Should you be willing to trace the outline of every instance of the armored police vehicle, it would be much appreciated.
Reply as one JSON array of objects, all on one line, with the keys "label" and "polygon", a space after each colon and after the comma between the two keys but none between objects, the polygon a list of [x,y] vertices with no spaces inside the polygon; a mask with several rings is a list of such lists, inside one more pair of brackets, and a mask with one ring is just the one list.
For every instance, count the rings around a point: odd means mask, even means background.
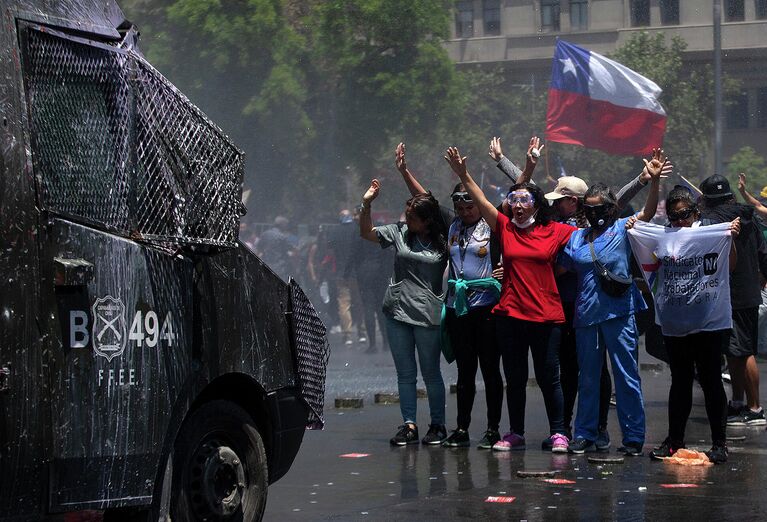
[{"label": "armored police vehicle", "polygon": [[286,284],[238,241],[244,156],[217,126],[145,60],[137,46],[137,31],[112,0],[0,0],[0,317],[0,520],[258,520],[264,510],[268,485],[286,473],[298,451],[306,426],[321,426],[327,349],[324,327],[300,288],[292,281]]}]

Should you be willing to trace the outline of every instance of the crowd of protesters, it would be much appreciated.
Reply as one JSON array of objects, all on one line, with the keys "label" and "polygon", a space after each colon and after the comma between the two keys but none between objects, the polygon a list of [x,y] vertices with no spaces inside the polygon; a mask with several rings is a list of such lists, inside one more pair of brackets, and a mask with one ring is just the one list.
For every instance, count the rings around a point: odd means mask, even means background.
[{"label": "crowd of protesters", "polygon": [[[373,223],[371,207],[382,186],[374,179],[357,208],[340,210],[337,223],[319,226],[316,236],[300,237],[291,233],[289,220],[281,216],[258,235],[248,234],[244,240],[281,278],[296,277],[341,343],[369,352],[390,349],[395,364],[403,423],[390,441],[394,446],[420,443],[467,448],[478,370],[485,385],[486,427],[476,447],[504,451],[526,449],[525,416],[529,352],[532,356],[534,374],[543,397],[550,432],[542,438],[541,449],[576,454],[611,449],[607,420],[613,390],[622,437],[619,453],[641,456],[645,441],[645,415],[638,361],[638,337],[644,333],[646,350],[670,364],[672,376],[668,404],[668,437],[649,453],[653,458],[668,458],[685,445],[684,432],[691,408],[694,379],[702,386],[712,442],[709,459],[716,463],[727,461],[726,427],[767,425],[759,400],[759,375],[755,355],[767,342],[767,244],[757,221],[767,217],[767,208],[747,190],[745,174],[739,177],[738,189],[747,204],[737,203],[726,179],[715,174],[702,182],[699,190],[678,185],[660,200],[660,181],[674,170],[662,150],[656,149],[639,172],[615,193],[599,181],[591,186],[577,176],[562,176],[548,193],[532,180],[543,146],[537,136],[530,139],[523,170],[503,155],[500,138],[491,139],[489,154],[499,169],[513,181],[500,206],[493,203],[498,187],[491,187],[489,199],[473,180],[464,157],[451,146],[444,157],[459,180],[450,195],[451,209],[441,205],[407,167],[404,143],[395,150],[395,165],[410,193],[399,223]],[[654,312],[653,296],[638,274],[627,233],[639,221],[652,221],[667,227],[690,228],[729,223],[707,231],[731,237],[729,318],[727,328],[702,328],[669,335],[663,318]],[[456,428],[448,435],[445,413],[445,391],[440,366],[442,357],[458,366]],[[430,414],[429,429],[421,439],[417,427],[417,377],[419,367],[427,392]],[[500,435],[505,381],[509,431]],[[630,203],[646,187],[644,206],[635,213]],[[732,382],[732,397],[728,402],[722,378],[726,374]]]},{"label": "crowd of protesters", "polygon": [[[541,448],[562,454],[609,450],[607,415],[614,380],[618,419],[623,439],[618,451],[629,456],[642,455],[645,441],[645,415],[638,361],[638,338],[642,330],[656,329],[656,338],[663,341],[662,356],[671,366],[668,437],[649,456],[664,459],[685,446],[684,433],[692,402],[693,379],[697,377],[703,389],[713,444],[707,457],[716,464],[727,461],[726,425],[767,425],[759,400],[756,356],[763,276],[767,276],[767,246],[753,214],[767,214],[767,209],[747,192],[743,176],[738,186],[749,205],[736,203],[726,179],[715,174],[702,182],[700,198],[686,187],[676,186],[659,205],[660,179],[673,169],[663,151],[656,148],[641,169],[617,194],[601,182],[590,186],[575,176],[562,177],[548,194],[532,180],[543,147],[536,136],[530,140],[523,171],[504,156],[498,137],[490,142],[490,156],[513,181],[501,206],[491,202],[471,176],[464,156],[452,146],[444,156],[459,181],[451,193],[452,208],[445,208],[419,182],[406,165],[404,143],[396,147],[396,166],[412,196],[405,202],[403,223],[374,224],[370,210],[382,187],[375,179],[363,196],[358,219],[360,237],[394,253],[387,270],[377,264],[375,272],[394,275],[380,287],[382,319],[395,365],[403,423],[390,441],[394,446],[418,443],[456,447],[471,446],[469,434],[477,368],[485,384],[486,428],[476,446],[505,452],[526,449],[525,418],[528,354],[532,354],[534,373],[544,400],[549,427]],[[629,230],[654,218],[660,205],[666,212],[665,227],[690,228],[686,233],[711,235],[728,243],[731,298],[727,303],[727,328],[671,329],[658,308],[658,325],[638,326],[653,306],[651,293],[633,278]],[[448,436],[445,415],[445,392],[439,364],[442,357],[457,363],[457,426]],[[419,366],[427,390],[430,418],[428,430],[421,440],[418,433],[416,381]],[[726,401],[720,364],[725,355],[732,381],[732,400]],[[500,431],[504,377],[510,429],[503,436]],[[642,189],[647,192],[643,207],[635,213],[628,204]],[[356,281],[372,282],[373,269]],[[341,318],[345,335],[349,322]]]}]

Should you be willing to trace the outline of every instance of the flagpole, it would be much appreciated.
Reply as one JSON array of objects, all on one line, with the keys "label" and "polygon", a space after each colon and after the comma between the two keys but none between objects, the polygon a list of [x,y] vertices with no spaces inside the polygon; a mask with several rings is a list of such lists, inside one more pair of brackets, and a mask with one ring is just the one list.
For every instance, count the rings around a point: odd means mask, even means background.
[{"label": "flagpole", "polygon": [[546,174],[546,179],[552,179],[550,175],[549,166],[549,157],[548,153],[549,151],[549,147],[544,147],[544,159]]},{"label": "flagpole", "polygon": [[723,175],[722,168],[722,94],[721,89],[722,85],[721,56],[721,0],[713,0],[713,22],[714,56],[714,88],[715,106],[714,129],[715,133],[714,140],[714,163],[715,169],[713,174]]}]

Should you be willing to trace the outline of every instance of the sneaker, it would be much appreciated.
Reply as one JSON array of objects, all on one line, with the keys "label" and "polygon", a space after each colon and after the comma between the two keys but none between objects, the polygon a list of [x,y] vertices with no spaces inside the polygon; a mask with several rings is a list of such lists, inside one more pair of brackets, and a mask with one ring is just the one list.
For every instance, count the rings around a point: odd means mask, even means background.
[{"label": "sneaker", "polygon": [[731,377],[730,373],[726,372],[722,372],[721,377],[723,382],[730,383],[731,383]]},{"label": "sneaker", "polygon": [[678,449],[685,448],[685,444],[672,441],[670,438],[666,438],[660,445],[652,450],[649,454],[650,458],[656,460],[661,460],[665,458],[670,457],[674,455]]},{"label": "sneaker", "polygon": [[353,341],[350,339],[346,339],[344,342],[344,344],[348,346],[353,344]]},{"label": "sneaker", "polygon": [[596,450],[602,452],[610,450],[611,444],[609,434],[606,430],[599,430],[598,435],[595,441]]},{"label": "sneaker", "polygon": [[550,437],[551,445],[552,445],[551,450],[552,453],[568,453],[569,439],[563,434],[556,433]]},{"label": "sneaker", "polygon": [[358,338],[358,342],[360,343],[364,343],[367,342],[367,338],[365,336],[361,336]]},{"label": "sneaker", "polygon": [[623,454],[627,456],[643,456],[643,448],[641,444],[634,442],[628,442],[622,446],[617,449],[618,452]]},{"label": "sneaker", "polygon": [[744,425],[749,426],[759,426],[767,424],[767,420],[765,417],[764,409],[760,407],[759,411],[753,411],[748,408],[745,408],[742,414]]},{"label": "sneaker", "polygon": [[468,431],[463,429],[459,429],[453,430],[450,436],[442,442],[442,445],[446,447],[470,447],[470,440]]},{"label": "sneaker", "polygon": [[743,426],[745,425],[743,421],[742,415],[746,409],[746,406],[739,407],[735,407],[730,403],[728,403],[727,410],[727,426]]},{"label": "sneaker", "polygon": [[417,427],[411,428],[408,424],[404,424],[397,429],[399,430],[395,436],[390,439],[390,445],[402,446],[412,444],[417,444],[419,436]]},{"label": "sneaker", "polygon": [[568,453],[577,454],[582,454],[588,452],[592,452],[596,451],[596,447],[594,442],[581,437],[579,437],[569,442],[568,449],[567,448]]},{"label": "sneaker", "polygon": [[427,433],[421,442],[427,445],[439,445],[447,438],[447,434],[445,426],[443,425],[430,424]]},{"label": "sneaker", "polygon": [[492,449],[494,444],[498,442],[501,438],[498,430],[488,429],[485,433],[482,438],[478,443],[477,448],[482,449]]},{"label": "sneaker", "polygon": [[715,464],[721,464],[726,462],[728,458],[728,449],[725,443],[714,443],[710,451],[706,452],[706,454],[711,462]]},{"label": "sneaker", "polygon": [[526,448],[525,438],[523,436],[510,432],[502,436],[504,437],[492,446],[492,449],[498,451],[508,451],[525,450]]}]

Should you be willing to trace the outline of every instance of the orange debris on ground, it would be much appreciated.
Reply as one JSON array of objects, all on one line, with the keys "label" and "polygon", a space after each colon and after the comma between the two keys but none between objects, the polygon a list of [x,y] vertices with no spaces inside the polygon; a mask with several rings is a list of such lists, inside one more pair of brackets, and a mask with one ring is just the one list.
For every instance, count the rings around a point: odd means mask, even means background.
[{"label": "orange debris on ground", "polygon": [[683,448],[676,451],[673,456],[663,459],[667,463],[688,466],[704,466],[713,465],[713,464],[705,453],[699,451],[686,449]]}]

